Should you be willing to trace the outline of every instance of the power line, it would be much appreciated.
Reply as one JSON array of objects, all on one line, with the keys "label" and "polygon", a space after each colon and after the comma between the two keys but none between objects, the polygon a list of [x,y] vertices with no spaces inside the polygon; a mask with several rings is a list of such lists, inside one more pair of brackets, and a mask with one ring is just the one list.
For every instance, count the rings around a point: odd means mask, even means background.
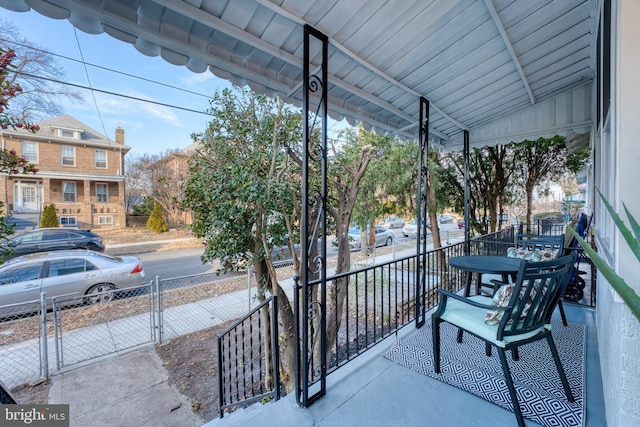
[{"label": "power line", "polygon": [[209,99],[211,98],[211,96],[196,92],[169,84],[138,76],[118,70],[95,64],[86,62],[86,61],[73,58],[42,49],[31,46],[26,44],[0,38],[0,41],[13,44],[19,46],[29,49],[47,54],[67,60],[111,72],[128,77],[154,84],[191,94]]},{"label": "power line", "polygon": [[80,56],[81,57],[88,83],[91,88],[91,94],[103,131],[103,135],[107,135],[106,128],[103,121],[100,110],[98,106],[97,102],[88,71],[86,64],[77,34],[77,31],[74,25],[73,29],[74,35],[78,48]]},{"label": "power line", "polygon": [[213,116],[214,115],[205,111],[201,111],[179,106],[146,99],[118,93],[102,89],[93,88],[83,85],[63,81],[47,77],[34,75],[33,74],[21,72],[17,73],[14,72],[15,74],[37,79],[44,80],[59,84],[66,85],[82,89],[93,91],[134,100],[138,101],[166,107],[209,116]]}]

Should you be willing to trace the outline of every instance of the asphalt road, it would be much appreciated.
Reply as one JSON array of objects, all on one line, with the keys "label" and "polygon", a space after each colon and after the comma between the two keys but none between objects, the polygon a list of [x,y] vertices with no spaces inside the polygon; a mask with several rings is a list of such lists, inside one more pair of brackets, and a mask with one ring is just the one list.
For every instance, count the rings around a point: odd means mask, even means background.
[{"label": "asphalt road", "polygon": [[[201,257],[203,253],[203,248],[188,248],[186,249],[178,249],[166,251],[161,251],[135,254],[141,260],[146,273],[146,277],[153,280],[157,275],[162,279],[199,274],[215,270],[218,267],[211,264],[202,264]],[[396,244],[410,244],[416,237],[411,237],[407,238],[403,236],[401,228],[392,229],[396,235]],[[451,224],[440,224],[441,236],[445,238],[448,233],[458,230],[457,223]],[[334,253],[336,248],[331,248],[329,252]]]}]

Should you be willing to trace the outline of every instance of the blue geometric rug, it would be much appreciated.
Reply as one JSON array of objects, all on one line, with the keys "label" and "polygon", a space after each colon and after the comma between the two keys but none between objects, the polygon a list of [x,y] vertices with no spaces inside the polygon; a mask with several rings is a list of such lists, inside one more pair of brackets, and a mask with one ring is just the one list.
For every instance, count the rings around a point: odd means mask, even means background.
[{"label": "blue geometric rug", "polygon": [[[584,324],[571,323],[566,327],[558,320],[552,323],[553,336],[569,383],[575,399],[574,403],[568,403],[546,340],[540,340],[519,348],[520,360],[516,362],[511,359],[511,354],[507,351],[507,357],[523,416],[544,426],[584,426],[583,404],[584,400],[585,332]],[[506,409],[514,411],[496,350],[493,349],[491,358],[486,356],[484,342],[466,333],[461,344],[456,342],[457,328],[447,323],[441,323],[441,374],[436,374],[433,369],[432,335],[431,322],[426,322],[422,328],[409,337],[395,343],[384,356],[396,363],[469,392]]]}]

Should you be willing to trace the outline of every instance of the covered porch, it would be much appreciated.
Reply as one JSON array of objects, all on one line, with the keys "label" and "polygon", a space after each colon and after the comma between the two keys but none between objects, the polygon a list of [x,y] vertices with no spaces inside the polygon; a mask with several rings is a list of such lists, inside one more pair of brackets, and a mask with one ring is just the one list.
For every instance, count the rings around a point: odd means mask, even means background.
[{"label": "covered porch", "polygon": [[[640,161],[636,138],[640,131],[637,101],[640,95],[637,77],[640,6],[633,0],[575,0],[544,2],[498,0],[414,1],[341,1],[325,2],[250,0],[220,2],[203,0],[175,2],[164,0],[122,2],[105,0],[96,8],[74,0],[0,0],[2,7],[26,11],[31,7],[52,18],[67,19],[85,32],[107,32],[148,55],[157,55],[197,72],[210,71],[223,78],[299,105],[307,101],[302,82],[325,66],[318,51],[303,60],[303,28],[310,25],[324,35],[329,44],[325,80],[327,116],[364,124],[367,128],[414,140],[446,151],[554,135],[564,135],[570,145],[590,147],[594,158],[589,167],[587,204],[595,214],[597,247],[613,268],[637,288],[638,265],[594,192],[597,186],[619,212],[623,201],[632,213],[640,211],[640,198],[635,187],[637,165]],[[291,425],[331,425],[348,419],[352,424],[394,425],[419,414],[420,425],[512,425],[514,415],[449,386],[452,399],[445,399],[444,385],[381,359],[382,348],[364,362],[357,359],[328,376],[327,393],[306,409],[299,409],[292,398],[246,411],[260,425],[270,416],[288,426],[287,418],[277,418],[279,414],[291,414]],[[637,353],[640,325],[606,281],[599,276],[596,310],[571,307],[570,319],[588,322],[588,377],[603,378],[587,381],[587,423],[636,426],[640,420],[640,405],[636,398],[640,385],[640,374],[631,361]],[[421,114],[422,99],[428,100],[428,115]],[[234,423],[234,415],[213,423]]]},{"label": "covered porch", "polygon": [[[396,340],[404,340],[419,332],[410,324],[328,376],[327,394],[308,408],[301,408],[296,404],[295,396],[291,395],[265,405],[259,403],[207,423],[206,427],[223,427],[269,425],[283,427],[328,426],[488,426],[502,426],[517,425],[512,412],[462,390],[395,363],[383,356]],[[606,425],[603,390],[596,332],[596,309],[579,305],[564,303],[568,321],[584,324],[586,328],[586,336],[584,426],[597,427]],[[527,427],[540,425],[527,418]]]}]

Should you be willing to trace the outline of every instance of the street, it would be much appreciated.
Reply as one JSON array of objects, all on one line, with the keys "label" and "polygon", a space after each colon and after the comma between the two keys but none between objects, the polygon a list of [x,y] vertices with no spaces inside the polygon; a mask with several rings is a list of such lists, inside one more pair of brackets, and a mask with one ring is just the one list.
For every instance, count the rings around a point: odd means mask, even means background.
[{"label": "street", "polygon": [[[141,261],[146,273],[147,280],[153,280],[157,276],[163,279],[199,274],[215,270],[217,266],[210,263],[203,265],[201,259],[203,252],[203,248],[188,248],[186,249],[179,249],[135,254]],[[393,229],[395,236],[397,245],[410,247],[415,237],[404,237],[402,234],[402,228]],[[441,238],[446,239],[448,235],[454,233],[459,234],[457,224],[440,224]],[[329,243],[327,254],[333,256],[336,252],[336,248]]]}]

